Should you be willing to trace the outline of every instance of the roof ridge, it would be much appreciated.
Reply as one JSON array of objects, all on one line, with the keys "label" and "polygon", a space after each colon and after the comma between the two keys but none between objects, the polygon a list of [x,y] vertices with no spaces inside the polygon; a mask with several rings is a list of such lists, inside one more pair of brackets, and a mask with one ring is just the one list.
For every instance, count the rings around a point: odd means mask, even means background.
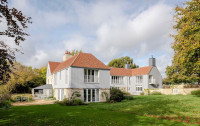
[{"label": "roof ridge", "polygon": [[80,53],[76,54],[78,55],[74,55],[77,56],[75,58],[69,66],[72,66],[75,61],[77,58],[78,56],[79,58]]}]

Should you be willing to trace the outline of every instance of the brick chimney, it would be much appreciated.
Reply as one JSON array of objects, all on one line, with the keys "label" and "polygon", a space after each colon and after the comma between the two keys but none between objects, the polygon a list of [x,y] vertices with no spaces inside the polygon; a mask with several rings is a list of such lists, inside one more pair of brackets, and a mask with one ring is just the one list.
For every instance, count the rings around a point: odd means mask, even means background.
[{"label": "brick chimney", "polygon": [[63,61],[65,61],[69,59],[69,58],[73,56],[72,55],[69,51],[65,51],[65,54],[63,56]]}]

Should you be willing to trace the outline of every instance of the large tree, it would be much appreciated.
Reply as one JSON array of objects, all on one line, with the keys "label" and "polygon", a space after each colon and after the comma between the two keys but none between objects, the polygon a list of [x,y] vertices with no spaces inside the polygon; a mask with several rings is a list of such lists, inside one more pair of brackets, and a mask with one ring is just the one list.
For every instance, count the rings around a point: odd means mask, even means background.
[{"label": "large tree", "polygon": [[184,82],[182,83],[187,83],[196,82],[200,83],[200,1],[198,0],[193,0],[185,3],[184,6],[179,6],[175,7],[176,15],[174,16],[176,24],[174,25],[174,29],[178,30],[176,35],[171,35],[173,36],[175,41],[174,42],[172,46],[175,52],[172,63],[172,66],[168,66],[166,70],[167,78],[171,80],[172,82],[177,83]]},{"label": "large tree", "polygon": [[123,57],[111,60],[108,64],[107,66],[111,67],[124,68],[125,64],[128,63],[130,64],[130,68],[132,69],[138,67],[140,67],[135,64],[133,64],[133,59],[127,56],[126,56],[124,57]]},{"label": "large tree", "polygon": [[[24,30],[27,28],[27,23],[31,23],[31,18],[29,17],[25,17],[22,13],[22,12],[14,8],[8,8],[8,4],[7,0],[0,0],[0,26],[3,27],[5,26],[5,28],[1,28],[0,31],[0,38],[1,36],[0,43],[0,85],[5,84],[9,79],[10,78],[11,66],[13,66],[13,62],[15,61],[15,54],[16,52],[20,52],[21,51],[17,48],[9,47],[14,44],[14,45],[19,46],[21,42],[25,40],[25,36],[28,36],[28,32]],[[4,38],[6,39],[1,39]]]}]

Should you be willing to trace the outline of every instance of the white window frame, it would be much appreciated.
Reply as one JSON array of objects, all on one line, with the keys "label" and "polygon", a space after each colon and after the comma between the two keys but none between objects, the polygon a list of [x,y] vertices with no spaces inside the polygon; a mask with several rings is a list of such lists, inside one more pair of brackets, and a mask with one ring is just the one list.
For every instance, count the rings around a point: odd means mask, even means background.
[{"label": "white window frame", "polygon": [[65,83],[68,84],[68,69],[66,69],[65,72]]},{"label": "white window frame", "polygon": [[95,69],[84,69],[84,82],[87,83],[99,83],[99,70]]},{"label": "white window frame", "polygon": [[136,85],[136,92],[142,92],[143,91],[142,86],[143,85]]},{"label": "white window frame", "polygon": [[60,72],[60,81],[61,79],[61,70]]},{"label": "white window frame", "polygon": [[143,83],[143,76],[136,76],[136,83]]},{"label": "white window frame", "polygon": [[111,76],[111,83],[114,84],[124,84],[124,77],[122,76]]}]

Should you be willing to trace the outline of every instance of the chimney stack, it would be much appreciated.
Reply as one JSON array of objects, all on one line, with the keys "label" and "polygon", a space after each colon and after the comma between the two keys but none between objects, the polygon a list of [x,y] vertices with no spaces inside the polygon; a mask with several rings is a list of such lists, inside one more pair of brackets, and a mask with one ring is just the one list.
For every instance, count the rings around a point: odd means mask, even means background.
[{"label": "chimney stack", "polygon": [[65,61],[71,57],[72,57],[71,53],[69,51],[65,51],[65,54],[63,56],[63,61]]},{"label": "chimney stack", "polygon": [[149,66],[157,67],[156,66],[156,60],[157,59],[153,58],[153,55],[150,59],[149,57]]},{"label": "chimney stack", "polygon": [[125,68],[128,69],[130,69],[130,63],[129,65],[128,60],[126,64],[125,63]]}]

